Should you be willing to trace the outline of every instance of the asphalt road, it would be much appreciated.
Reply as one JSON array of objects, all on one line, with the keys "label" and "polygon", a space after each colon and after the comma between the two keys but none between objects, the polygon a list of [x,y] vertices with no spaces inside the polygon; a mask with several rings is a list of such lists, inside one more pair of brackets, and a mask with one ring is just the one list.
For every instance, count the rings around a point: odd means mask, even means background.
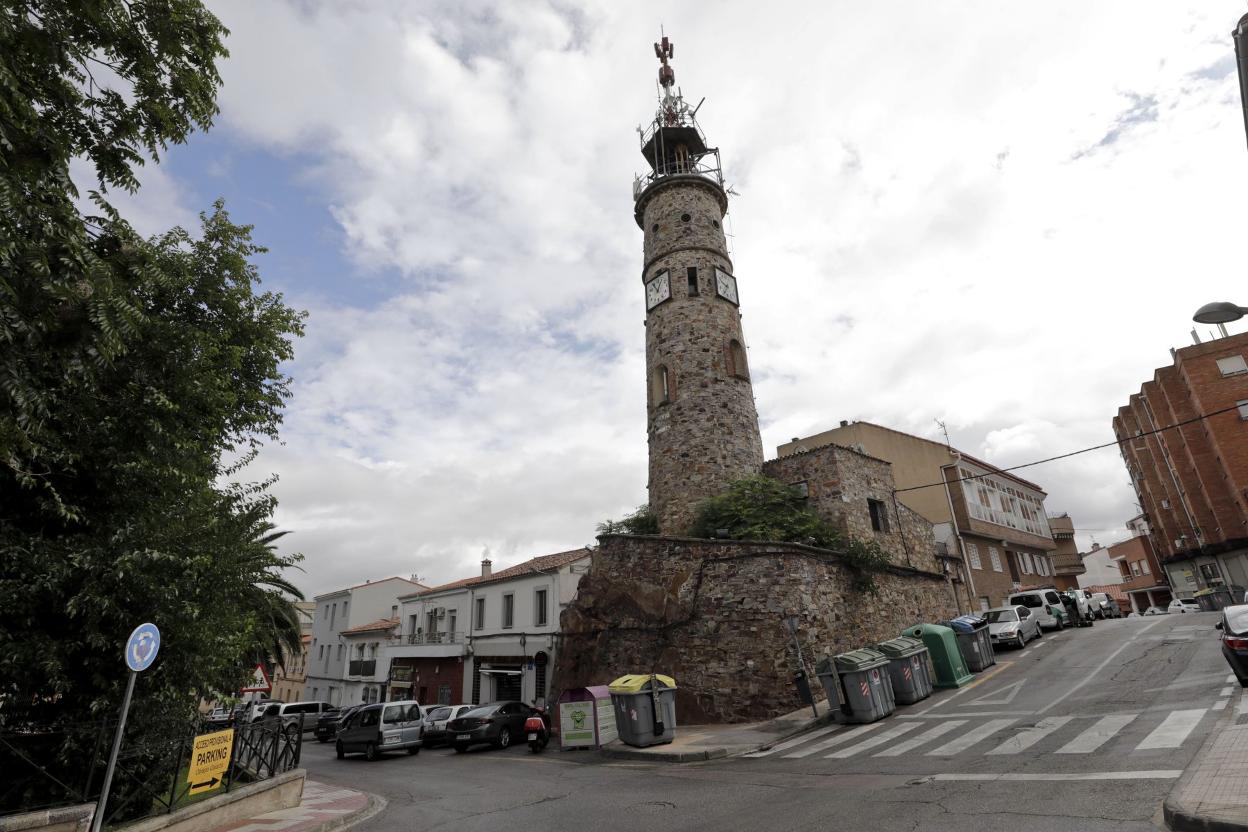
[{"label": "asphalt road", "polygon": [[1161,803],[1224,709],[1237,707],[1240,689],[1227,690],[1229,671],[1218,650],[1213,613],[1101,621],[1093,628],[1050,634],[1021,651],[1008,649],[972,686],[943,692],[872,725],[818,729],[762,755],[690,765],[656,764],[607,760],[590,751],[530,753],[524,745],[504,751],[484,749],[457,756],[451,749],[424,750],[418,756],[392,755],[370,764],[361,758],[335,759],[332,745],[305,744],[303,760],[311,778],[381,794],[390,802],[386,810],[358,828],[364,832],[521,829],[566,830],[808,830],[1009,830],[1157,830]]}]

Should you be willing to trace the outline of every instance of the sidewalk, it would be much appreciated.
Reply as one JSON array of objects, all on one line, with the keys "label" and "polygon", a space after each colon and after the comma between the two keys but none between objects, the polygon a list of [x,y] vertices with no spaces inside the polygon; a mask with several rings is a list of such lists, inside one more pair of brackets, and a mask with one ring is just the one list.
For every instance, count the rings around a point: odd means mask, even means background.
[{"label": "sidewalk", "polygon": [[601,753],[607,757],[658,762],[690,762],[724,758],[762,749],[809,729],[828,722],[832,719],[825,700],[818,703],[819,716],[815,719],[809,706],[766,722],[719,725],[677,726],[675,739],[668,744],[636,748],[615,740],[602,748]]},{"label": "sidewalk", "polygon": [[1248,702],[1242,691],[1236,710],[1227,709],[1194,759],[1164,803],[1163,813],[1168,828],[1185,832],[1230,832],[1237,830],[1248,832],[1248,719],[1242,710]]},{"label": "sidewalk", "polygon": [[383,810],[387,802],[381,797],[350,789],[335,787],[307,779],[304,786],[301,802],[299,806],[263,814],[253,818],[244,819],[216,828],[212,832],[307,832],[313,830],[324,832],[346,828],[369,818]]}]

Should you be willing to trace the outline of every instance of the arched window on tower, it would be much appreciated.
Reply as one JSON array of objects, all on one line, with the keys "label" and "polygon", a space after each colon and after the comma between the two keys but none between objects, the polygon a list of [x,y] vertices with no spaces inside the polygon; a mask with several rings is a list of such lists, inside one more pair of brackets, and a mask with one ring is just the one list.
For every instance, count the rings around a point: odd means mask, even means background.
[{"label": "arched window on tower", "polygon": [[673,383],[671,375],[666,365],[659,365],[654,371],[652,382],[652,400],[656,406],[669,403],[673,400]]},{"label": "arched window on tower", "polygon": [[728,349],[728,369],[729,375],[734,377],[749,380],[749,375],[745,351],[741,343],[734,339],[729,342]]}]

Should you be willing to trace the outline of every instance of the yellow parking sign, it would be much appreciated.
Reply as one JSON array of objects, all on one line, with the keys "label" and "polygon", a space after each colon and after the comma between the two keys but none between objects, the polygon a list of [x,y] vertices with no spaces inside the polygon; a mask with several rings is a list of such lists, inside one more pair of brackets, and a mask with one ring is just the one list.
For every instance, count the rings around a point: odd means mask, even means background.
[{"label": "yellow parking sign", "polygon": [[217,788],[222,782],[222,776],[229,767],[234,737],[233,728],[197,736],[194,741],[188,775],[189,794],[193,795]]}]

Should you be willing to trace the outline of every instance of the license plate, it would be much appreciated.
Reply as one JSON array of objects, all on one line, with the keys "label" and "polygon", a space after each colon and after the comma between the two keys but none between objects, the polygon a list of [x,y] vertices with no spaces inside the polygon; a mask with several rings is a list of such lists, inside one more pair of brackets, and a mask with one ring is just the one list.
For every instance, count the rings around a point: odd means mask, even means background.
[{"label": "license plate", "polygon": [[457,740],[467,740],[471,739],[471,736],[467,734],[459,734],[461,735],[457,735]]},{"label": "license plate", "polygon": [[397,743],[400,739],[400,737],[395,736],[391,737],[385,737],[383,740],[383,744],[390,744]]},{"label": "license plate", "polygon": [[528,736],[528,740],[531,741],[537,740],[538,736],[536,733],[529,733]]}]

